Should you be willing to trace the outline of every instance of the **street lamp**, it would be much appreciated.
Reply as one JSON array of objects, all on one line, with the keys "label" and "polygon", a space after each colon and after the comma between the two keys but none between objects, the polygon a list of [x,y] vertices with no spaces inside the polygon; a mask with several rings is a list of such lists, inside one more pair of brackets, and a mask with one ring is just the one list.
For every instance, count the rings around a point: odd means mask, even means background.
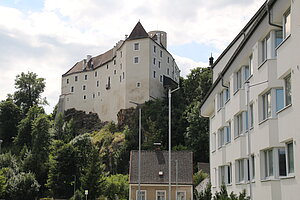
[{"label": "street lamp", "polygon": [[128,101],[131,103],[137,105],[139,112],[139,142],[138,159],[138,200],[142,199],[141,198],[140,191],[140,182],[141,182],[140,178],[141,174],[141,104],[131,101]]},{"label": "street lamp", "polygon": [[253,200],[252,181],[253,173],[253,168],[252,170],[253,165],[251,157],[251,146],[250,129],[250,117],[251,119],[250,110],[250,106],[249,101],[250,95],[249,97],[250,89],[250,88],[255,86],[263,84],[268,82],[268,80],[265,81],[250,85],[250,83],[249,81],[245,82],[246,97],[247,113],[247,119],[248,117],[247,126],[248,128],[247,133],[247,137],[248,151],[249,169],[249,188],[250,200]]}]

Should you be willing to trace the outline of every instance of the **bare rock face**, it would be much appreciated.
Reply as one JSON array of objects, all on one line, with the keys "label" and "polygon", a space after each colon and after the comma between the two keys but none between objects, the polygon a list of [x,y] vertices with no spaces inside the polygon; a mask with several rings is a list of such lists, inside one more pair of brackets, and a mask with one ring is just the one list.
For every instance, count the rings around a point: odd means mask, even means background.
[{"label": "bare rock face", "polygon": [[133,120],[135,125],[136,124],[137,114],[138,114],[136,109],[132,108],[128,108],[130,109],[122,109],[118,112],[117,116],[118,122],[118,127],[119,129],[123,129],[126,125],[129,125],[129,127],[132,123]]},{"label": "bare rock face", "polygon": [[69,120],[73,119],[74,121],[75,130],[80,134],[81,134],[94,131],[96,130],[100,130],[107,122],[102,122],[99,118],[97,113],[88,113],[88,114],[83,111],[79,111],[73,108],[65,111],[64,115],[65,121],[69,121]]}]

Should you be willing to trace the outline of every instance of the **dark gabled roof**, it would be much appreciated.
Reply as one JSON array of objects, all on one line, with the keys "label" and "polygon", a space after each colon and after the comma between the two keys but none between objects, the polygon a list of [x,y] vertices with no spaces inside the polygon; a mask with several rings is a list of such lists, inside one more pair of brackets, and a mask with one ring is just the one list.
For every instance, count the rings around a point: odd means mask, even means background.
[{"label": "dark gabled roof", "polygon": [[146,32],[144,28],[140,22],[138,22],[132,31],[127,39],[127,40],[131,40],[144,38],[148,38],[149,36],[147,32]]},{"label": "dark gabled roof", "polygon": [[[168,163],[168,151],[141,151],[141,184],[167,184],[169,180]],[[177,183],[176,182],[176,159],[178,163],[178,179],[177,184],[186,185],[193,185],[193,153],[188,151],[172,151],[171,157],[171,179],[173,184]],[[130,177],[130,184],[134,184],[138,183],[138,151],[131,151],[130,158],[130,167],[129,171]],[[160,170],[164,175],[159,175]]]}]

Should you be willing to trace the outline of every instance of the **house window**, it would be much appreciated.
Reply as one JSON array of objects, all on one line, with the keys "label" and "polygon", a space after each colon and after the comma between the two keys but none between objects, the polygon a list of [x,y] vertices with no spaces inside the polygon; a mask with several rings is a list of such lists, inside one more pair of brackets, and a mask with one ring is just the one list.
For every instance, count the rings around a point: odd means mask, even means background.
[{"label": "house window", "polygon": [[156,46],[154,44],[154,48],[153,49],[155,54],[156,52]]},{"label": "house window", "polygon": [[96,86],[99,87],[99,81],[96,81]]},{"label": "house window", "polygon": [[273,176],[273,150],[271,149],[269,150],[265,150],[264,153],[264,159],[265,169],[264,167],[265,173],[265,178],[272,176]]},{"label": "house window", "polygon": [[78,81],[78,76],[75,76],[75,82]]},{"label": "house window", "polygon": [[153,71],[153,78],[156,78],[156,71]]},{"label": "house window", "polygon": [[[250,160],[251,158],[252,166],[252,179],[251,179],[252,181],[255,177],[255,162],[254,155],[251,155]],[[247,179],[249,182],[250,178],[250,169],[251,171],[250,166],[250,162],[248,158],[247,161]]]},{"label": "house window", "polygon": [[246,112],[243,112],[235,116],[235,122],[234,120],[235,128],[235,135],[236,137],[241,135],[242,133],[243,135],[244,130],[244,126],[245,128],[244,124],[246,120],[245,119]]},{"label": "house window", "polygon": [[224,128],[222,128],[218,130],[218,148],[222,147],[225,143],[224,138]]},{"label": "house window", "polygon": [[254,113],[253,108],[253,104],[250,104],[249,108],[250,114],[250,128],[253,128],[254,124],[254,115],[253,111]]},{"label": "house window", "polygon": [[134,50],[139,50],[139,43],[134,43]]},{"label": "house window", "polygon": [[245,170],[244,165],[244,159],[239,159],[241,160],[237,160],[236,163],[236,167],[237,173],[236,171],[237,177],[237,183],[240,183],[245,181],[245,177],[244,168]]},{"label": "house window", "polygon": [[219,181],[221,182],[219,182],[220,184],[218,185],[225,184],[231,184],[232,182],[232,166],[230,162],[228,165],[226,165],[219,167],[220,174]]},{"label": "house window", "polygon": [[68,85],[69,83],[69,79],[68,78],[66,82],[67,82]]},{"label": "house window", "polygon": [[83,79],[87,80],[88,76],[89,75],[85,75],[85,78]]},{"label": "house window", "polygon": [[153,63],[155,66],[156,62],[156,58],[153,58]]},{"label": "house window", "polygon": [[239,90],[242,86],[242,76],[241,69],[235,73],[235,91]]},{"label": "house window", "polygon": [[262,41],[261,43],[262,47],[262,59],[261,61],[263,62],[268,59],[272,58],[272,54],[270,53],[272,53],[271,48],[272,50],[272,43],[270,35],[270,32]]},{"label": "house window", "polygon": [[136,192],[136,199],[139,200],[139,199],[142,200],[147,200],[146,195],[146,191],[144,190],[140,190],[140,199],[139,197],[138,199],[139,195],[138,196],[139,191],[137,189]]},{"label": "house window", "polygon": [[264,120],[270,117],[271,117],[271,93],[270,91],[268,92],[263,95],[262,96],[262,120]]},{"label": "house window", "polygon": [[97,77],[97,71],[95,71],[94,75],[95,73],[95,77]]},{"label": "house window", "polygon": [[289,173],[294,173],[294,153],[293,142],[288,143],[286,144],[287,148],[287,153],[288,155],[287,154],[288,173],[291,174]]},{"label": "house window", "polygon": [[225,184],[225,166],[220,166],[219,169],[219,185]]},{"label": "house window", "polygon": [[159,60],[158,62],[158,66],[160,69],[161,65],[161,62]]},{"label": "house window", "polygon": [[285,176],[287,175],[286,164],[286,152],[284,148],[280,148],[278,149],[278,153],[279,169],[279,176]]},{"label": "house window", "polygon": [[134,57],[134,63],[139,63],[139,57]]},{"label": "house window", "polygon": [[230,87],[230,83],[228,87],[228,89],[227,87],[224,91],[224,101],[225,103],[230,100],[230,88],[229,90]]},{"label": "house window", "polygon": [[291,104],[292,103],[291,100],[292,95],[291,90],[291,75],[290,73],[287,77],[286,76],[284,80],[285,84],[285,106],[287,106]]},{"label": "house window", "polygon": [[74,87],[72,86],[71,88],[71,92],[74,92]]},{"label": "house window", "polygon": [[86,86],[84,84],[83,86],[83,90],[86,90]]},{"label": "house window", "polygon": [[[283,34],[282,30],[276,30],[275,33],[275,47],[276,49],[283,40]],[[275,52],[276,54],[277,56],[277,52]]]},{"label": "house window", "polygon": [[212,136],[211,145],[212,149],[210,150],[215,151],[216,149],[216,133],[213,133]]},{"label": "house window", "polygon": [[277,112],[284,108],[284,93],[283,89],[279,88],[280,89],[276,89],[276,112]]},{"label": "house window", "polygon": [[156,191],[156,200],[166,200],[166,191]]},{"label": "house window", "polygon": [[230,143],[231,141],[231,123],[229,120],[228,125],[229,126],[225,126],[224,130],[225,136],[224,134],[225,139],[225,143]]},{"label": "house window", "polygon": [[176,200],[186,200],[186,192],[184,191],[177,191],[176,194]]},{"label": "house window", "polygon": [[84,101],[86,99],[86,95],[84,95],[83,97]]},{"label": "house window", "polygon": [[284,17],[283,24],[283,33],[284,39],[288,37],[291,33],[291,16],[290,9],[284,14],[283,19]]}]

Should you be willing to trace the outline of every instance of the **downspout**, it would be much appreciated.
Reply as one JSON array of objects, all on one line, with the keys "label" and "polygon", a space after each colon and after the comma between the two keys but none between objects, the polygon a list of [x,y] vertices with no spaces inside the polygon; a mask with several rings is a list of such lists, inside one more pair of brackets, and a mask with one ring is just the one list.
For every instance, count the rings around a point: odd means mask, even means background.
[{"label": "downspout", "polygon": [[224,85],[223,75],[221,81],[223,82],[221,82],[223,87],[227,89],[230,87]]},{"label": "downspout", "polygon": [[266,4],[266,8],[268,15],[268,21],[269,25],[282,29],[283,29],[283,26],[276,24],[272,23],[271,21],[271,17],[270,8],[268,2],[269,4],[269,0]]}]

